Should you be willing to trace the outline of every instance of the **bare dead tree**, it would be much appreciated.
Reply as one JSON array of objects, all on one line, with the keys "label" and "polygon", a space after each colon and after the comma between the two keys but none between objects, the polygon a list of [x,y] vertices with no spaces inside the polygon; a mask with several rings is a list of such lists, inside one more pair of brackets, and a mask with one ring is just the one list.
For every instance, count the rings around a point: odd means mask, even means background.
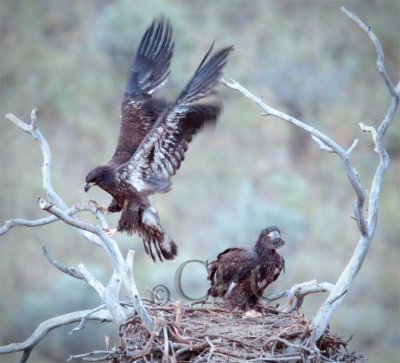
[{"label": "bare dead tree", "polygon": [[[129,251],[125,260],[115,241],[103,231],[109,228],[104,214],[92,203],[78,204],[68,207],[52,186],[52,159],[49,145],[41,133],[37,125],[37,110],[32,110],[30,123],[25,123],[10,113],[5,117],[38,141],[43,156],[42,177],[43,187],[47,198],[38,198],[38,204],[41,209],[47,211],[51,216],[36,220],[15,219],[7,221],[0,228],[0,235],[4,235],[16,226],[36,227],[60,221],[72,226],[83,237],[91,243],[102,248],[108,257],[113,269],[109,282],[105,286],[90,273],[81,262],[76,268],[65,266],[51,255],[45,246],[42,246],[43,253],[49,262],[60,271],[73,277],[84,281],[92,287],[100,297],[101,305],[91,310],[77,311],[50,319],[40,324],[30,337],[23,342],[0,347],[0,354],[22,351],[23,355],[20,362],[26,362],[35,346],[52,330],[63,325],[80,322],[73,332],[83,329],[87,320],[98,320],[122,324],[136,312],[153,338],[159,328],[147,312],[139,296],[133,273],[133,265],[134,251]],[[398,107],[400,94],[400,81],[395,87],[385,69],[383,51],[378,39],[371,29],[362,22],[357,16],[342,8],[343,12],[360,26],[368,35],[375,47],[378,58],[377,63],[379,71],[391,96],[391,102],[384,118],[377,129],[360,123],[360,128],[366,132],[370,132],[380,161],[373,178],[369,194],[365,192],[357,173],[350,160],[350,155],[357,145],[357,138],[347,150],[325,134],[306,123],[273,108],[235,81],[221,81],[228,87],[238,91],[253,101],[264,111],[264,115],[277,117],[307,132],[319,146],[321,150],[337,154],[343,164],[347,176],[354,190],[356,197],[354,212],[361,236],[349,261],[334,285],[328,282],[318,283],[314,280],[294,285],[291,289],[270,296],[264,301],[269,302],[286,297],[287,302],[283,312],[291,312],[299,309],[305,296],[312,293],[329,292],[329,295],[318,311],[312,322],[313,332],[307,343],[310,348],[302,344],[302,349],[313,352],[317,349],[315,344],[324,332],[335,311],[339,307],[363,263],[376,230],[380,194],[383,178],[389,163],[389,158],[384,146],[384,137]],[[113,354],[112,350],[87,353],[69,357],[87,359],[94,361],[105,360]],[[100,224],[89,224],[78,219],[75,215],[82,212],[90,212],[98,218]],[[209,362],[216,348],[214,343],[207,336],[204,345],[209,347]],[[129,301],[121,301],[120,295],[123,287],[128,291]],[[286,342],[287,347],[296,348],[300,345]],[[168,351],[168,339],[164,343],[164,351]],[[368,198],[368,210],[363,206]],[[283,360],[293,360],[292,356]],[[163,326],[164,336],[168,337]],[[281,361],[282,357],[274,359]]]},{"label": "bare dead tree", "polygon": [[[79,327],[74,329],[73,332],[83,328],[86,320],[96,320],[114,322],[122,325],[136,311],[149,331],[153,331],[153,320],[147,312],[140,298],[135,282],[133,272],[133,264],[134,252],[129,250],[126,258],[124,258],[116,242],[105,233],[104,229],[108,229],[107,221],[103,213],[93,204],[77,204],[69,208],[59,195],[55,191],[52,184],[52,158],[49,145],[37,126],[37,110],[32,110],[30,123],[26,123],[10,113],[5,116],[18,127],[29,134],[38,142],[41,149],[43,158],[42,175],[43,188],[47,196],[48,202],[44,198],[38,197],[39,207],[52,215],[50,217],[34,220],[15,219],[6,221],[0,229],[0,235],[3,235],[16,226],[36,227],[59,221],[63,222],[75,228],[78,233],[88,241],[102,248],[106,254],[112,266],[113,271],[109,281],[105,286],[92,275],[81,262],[77,268],[68,268],[54,258],[48,251],[46,247],[42,246],[44,255],[52,265],[62,272],[88,283],[100,297],[101,305],[90,311],[80,311],[56,317],[41,323],[32,335],[25,341],[21,343],[14,343],[0,347],[0,354],[23,351],[21,362],[27,361],[33,348],[41,341],[46,334],[57,327],[75,322],[81,321]],[[77,218],[76,214],[84,211],[92,213],[99,219],[100,225],[83,222]],[[130,299],[126,302],[121,301],[120,294],[124,286]]]},{"label": "bare dead tree", "polygon": [[[307,132],[323,151],[337,154],[342,162],[348,179],[355,193],[356,198],[354,208],[354,214],[361,235],[350,259],[334,285],[326,283],[319,288],[313,284],[306,286],[294,287],[293,290],[274,295],[270,298],[275,299],[285,296],[289,296],[288,311],[292,309],[291,297],[296,296],[296,291],[302,293],[298,296],[302,299],[303,293],[310,290],[330,291],[329,295],[319,309],[314,318],[312,324],[313,331],[308,343],[313,347],[327,327],[334,313],[342,303],[352,283],[363,263],[375,234],[377,225],[379,202],[383,179],[389,164],[389,157],[384,145],[385,134],[392,122],[399,104],[400,90],[400,80],[395,87],[385,68],[383,50],[379,40],[371,28],[362,21],[354,14],[342,7],[341,11],[352,20],[368,35],[376,50],[377,56],[377,68],[391,96],[390,105],[383,119],[377,128],[358,123],[362,131],[371,133],[372,139],[375,146],[374,151],[379,155],[379,163],[376,170],[368,194],[361,183],[357,172],[349,159],[359,140],[355,139],[350,148],[344,148],[327,135],[304,122],[271,107],[261,98],[257,97],[244,87],[234,80],[229,81],[221,80],[224,85],[241,93],[259,106],[263,111],[265,116],[274,116]],[[365,208],[366,198],[368,202]]]},{"label": "bare dead tree", "polygon": [[[78,311],[48,319],[40,324],[32,334],[25,341],[18,343],[13,343],[0,347],[0,354],[6,354],[19,351],[23,352],[20,362],[26,362],[35,346],[51,331],[59,327],[73,323],[80,322],[78,326],[71,331],[72,333],[83,329],[87,320],[96,320],[124,324],[131,315],[136,311],[149,332],[154,335],[157,331],[157,327],[143,305],[137,290],[133,273],[133,262],[134,252],[129,250],[125,260],[116,242],[105,233],[109,226],[104,214],[94,203],[78,204],[68,207],[53,188],[51,171],[52,167],[52,159],[49,145],[37,126],[37,110],[33,110],[31,114],[31,120],[29,124],[22,121],[14,115],[10,114],[5,116],[18,127],[32,136],[38,142],[42,152],[43,159],[42,174],[43,188],[49,201],[39,197],[38,204],[41,209],[48,212],[52,216],[35,220],[16,219],[8,220],[0,228],[0,236],[5,234],[16,226],[37,227],[56,222],[61,221],[75,228],[78,233],[90,242],[102,248],[108,256],[113,268],[113,273],[106,287],[99,281],[80,263],[76,268],[65,266],[50,254],[46,246],[42,245],[42,252],[49,262],[60,271],[70,276],[88,283],[100,297],[101,305],[91,310]],[[297,284],[290,289],[269,297],[265,302],[270,302],[285,297],[289,299],[284,311],[292,312],[300,307],[305,296],[311,293],[330,291],[332,286],[328,283],[318,283],[314,280],[308,282]],[[67,360],[78,359],[95,361],[106,360],[116,352],[111,351],[96,351],[72,356]],[[96,216],[99,221],[99,225],[86,223],[78,219],[75,215],[82,212],[89,212]],[[120,292],[122,287],[125,287],[129,295],[129,301],[120,301]]]},{"label": "bare dead tree", "polygon": [[[52,265],[65,274],[88,283],[100,297],[101,305],[91,310],[78,311],[52,318],[41,323],[32,334],[25,341],[18,343],[13,343],[0,347],[0,354],[6,354],[19,351],[23,352],[20,362],[26,362],[35,346],[52,330],[65,325],[80,322],[80,324],[70,332],[75,332],[83,329],[87,320],[95,320],[111,322],[122,324],[136,311],[149,332],[154,333],[155,324],[147,312],[140,298],[135,282],[133,272],[133,264],[134,252],[129,250],[126,259],[124,259],[118,246],[114,240],[108,237],[104,230],[109,229],[108,223],[103,213],[92,203],[78,204],[68,207],[54,189],[52,183],[52,158],[50,148],[46,140],[40,131],[37,124],[37,110],[32,110],[30,124],[24,122],[12,114],[5,115],[7,119],[14,123],[17,127],[31,135],[39,144],[43,155],[42,176],[43,188],[49,201],[39,197],[38,204],[41,209],[47,211],[52,216],[35,220],[17,219],[7,220],[0,228],[0,236],[5,234],[16,226],[37,227],[56,222],[61,221],[73,227],[82,236],[91,243],[102,248],[110,260],[113,270],[110,280],[106,286],[99,281],[80,263],[76,268],[65,266],[51,255],[46,246],[42,245],[43,254]],[[283,297],[288,297],[288,302],[284,311],[294,311],[300,307],[306,294],[330,291],[329,283],[318,284],[314,281],[297,284],[291,289],[267,298],[266,302],[270,302]],[[112,355],[113,351],[97,351],[69,357],[80,359],[101,360]],[[76,213],[89,212],[96,216],[99,221],[99,225],[86,223],[77,218]],[[120,301],[120,294],[122,286],[128,291],[130,301]]]}]

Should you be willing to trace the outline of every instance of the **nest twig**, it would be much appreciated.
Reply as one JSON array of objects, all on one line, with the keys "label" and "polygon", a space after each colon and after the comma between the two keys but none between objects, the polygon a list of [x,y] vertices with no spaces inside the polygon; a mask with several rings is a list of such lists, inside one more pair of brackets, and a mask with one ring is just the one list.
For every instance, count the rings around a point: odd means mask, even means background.
[{"label": "nest twig", "polygon": [[203,306],[181,305],[179,302],[165,306],[149,305],[148,310],[155,321],[155,329],[151,334],[143,327],[138,316],[133,316],[126,325],[120,325],[119,338],[112,354],[108,357],[111,363],[152,362],[241,362],[245,361],[262,362],[288,362],[305,361],[309,362],[330,361],[355,362],[359,361],[360,357],[348,352],[346,341],[326,330],[316,346],[312,347],[308,343],[311,331],[310,326],[311,322],[303,315],[298,313],[284,313],[270,307],[261,308],[262,318],[243,318],[243,312],[227,310],[223,305]]}]

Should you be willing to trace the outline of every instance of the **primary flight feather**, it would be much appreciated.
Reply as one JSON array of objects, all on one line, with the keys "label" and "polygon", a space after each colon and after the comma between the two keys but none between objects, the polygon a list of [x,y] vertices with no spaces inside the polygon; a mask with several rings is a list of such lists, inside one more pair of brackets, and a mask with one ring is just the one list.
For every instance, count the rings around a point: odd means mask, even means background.
[{"label": "primary flight feather", "polygon": [[152,204],[150,196],[156,192],[165,193],[171,188],[171,178],[179,168],[189,144],[195,134],[207,125],[215,123],[221,110],[220,103],[206,99],[213,94],[232,46],[224,48],[212,54],[213,45],[209,50],[201,62],[194,75],[173,104],[152,96],[153,92],[165,83],[169,74],[169,68],[173,52],[172,28],[168,20],[161,18],[152,23],[143,36],[133,60],[130,75],[121,106],[121,119],[120,132],[117,147],[111,159],[106,165],[97,167],[88,173],[86,180],[85,191],[95,184],[113,196],[112,202],[106,209],[110,212],[122,212],[116,230],[139,234],[142,238],[146,252],[155,260],[174,259],[177,254],[177,246],[162,228],[157,211]]}]

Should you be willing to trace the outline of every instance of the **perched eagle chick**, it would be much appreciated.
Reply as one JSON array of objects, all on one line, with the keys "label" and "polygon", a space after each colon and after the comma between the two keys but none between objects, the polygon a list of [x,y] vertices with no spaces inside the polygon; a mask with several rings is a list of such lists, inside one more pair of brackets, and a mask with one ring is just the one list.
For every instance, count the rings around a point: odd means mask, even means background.
[{"label": "perched eagle chick", "polygon": [[116,230],[139,234],[142,238],[146,252],[156,261],[157,256],[160,260],[172,260],[177,254],[177,246],[163,230],[156,210],[153,206],[150,197],[154,193],[165,193],[170,189],[172,177],[179,168],[192,137],[206,125],[215,123],[221,109],[221,104],[204,99],[214,93],[214,89],[219,80],[228,55],[233,48],[228,47],[212,53],[212,45],[203,59],[191,80],[172,104],[153,97],[152,93],[166,82],[169,72],[169,67],[173,51],[172,28],[168,20],[161,18],[152,23],[141,40],[132,64],[130,75],[121,106],[121,122],[118,144],[112,158],[107,165],[97,167],[88,173],[84,190],[88,191],[95,184],[113,196],[113,200],[107,208],[101,208],[110,212],[122,212],[118,225]]},{"label": "perched eagle chick", "polygon": [[278,254],[277,249],[286,243],[281,238],[279,227],[272,226],[262,230],[257,241],[253,247],[237,248],[230,248],[219,254],[216,261],[214,261],[210,264],[208,278],[211,283],[211,287],[208,291],[208,294],[214,297],[220,297],[224,298],[228,306],[233,309],[237,308],[244,311],[253,310],[255,309],[266,287],[276,280],[284,266],[284,258]]}]

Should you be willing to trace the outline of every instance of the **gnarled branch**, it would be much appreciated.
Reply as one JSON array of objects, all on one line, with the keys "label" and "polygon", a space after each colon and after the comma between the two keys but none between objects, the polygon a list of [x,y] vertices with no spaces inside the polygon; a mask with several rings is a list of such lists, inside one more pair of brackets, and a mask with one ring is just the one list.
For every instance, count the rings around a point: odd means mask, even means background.
[{"label": "gnarled branch", "polygon": [[[311,126],[306,123],[273,108],[265,103],[262,99],[255,96],[247,89],[234,80],[227,81],[221,78],[221,82],[227,87],[238,91],[258,105],[265,113],[263,114],[274,116],[291,124],[309,133],[313,138],[313,140],[318,140],[317,142],[321,149],[328,152],[335,153],[339,156],[342,161],[348,178],[356,194],[355,210],[359,228],[362,235],[367,235],[368,233],[367,226],[364,215],[363,210],[365,199],[365,195],[356,170],[351,164],[349,159],[350,153],[332,139],[320,131]],[[350,147],[350,151],[354,148]]]},{"label": "gnarled branch", "polygon": [[37,344],[52,330],[62,326],[81,321],[85,316],[87,320],[98,320],[104,322],[112,322],[113,318],[108,311],[104,310],[98,311],[88,315],[92,310],[84,310],[70,313],[46,320],[40,324],[28,339],[20,343],[12,343],[8,345],[0,347],[0,354],[6,354],[21,351],[25,352],[20,362],[26,362],[28,359],[30,354]]},{"label": "gnarled branch", "polygon": [[[30,134],[34,139],[38,141],[43,156],[42,173],[42,186],[47,195],[48,199],[52,201],[55,205],[65,211],[68,210],[67,204],[63,200],[54,190],[52,182],[52,154],[49,145],[37,126],[37,109],[34,109],[31,113],[30,124],[24,122],[14,115],[9,113],[4,116],[17,126],[17,127]],[[98,237],[83,230],[77,229],[78,233],[88,240],[93,243],[99,244]]]},{"label": "gnarled branch", "polygon": [[399,104],[400,80],[395,88],[384,67],[384,57],[383,50],[378,39],[371,29],[356,16],[342,7],[343,12],[357,23],[369,36],[375,46],[378,57],[377,61],[378,69],[392,97],[390,105],[384,118],[377,130],[369,126],[360,125],[363,131],[371,132],[376,151],[379,155],[380,161],[372,181],[368,202],[367,221],[364,215],[365,194],[357,172],[350,161],[350,155],[359,141],[355,139],[353,143],[347,150],[325,134],[306,123],[273,108],[265,103],[262,99],[255,96],[247,89],[234,80],[229,81],[221,80],[224,85],[239,92],[257,104],[263,111],[263,115],[272,115],[297,127],[309,133],[322,150],[337,154],[342,161],[347,177],[353,188],[356,195],[355,210],[355,216],[361,235],[360,239],[349,261],[333,287],[329,286],[330,294],[320,308],[312,322],[313,334],[309,344],[314,344],[321,336],[325,330],[333,314],[341,303],[352,282],[362,265],[376,230],[380,193],[384,175],[389,163],[389,158],[384,146],[383,138],[392,121]]},{"label": "gnarled branch", "polygon": [[362,265],[376,231],[380,196],[384,175],[389,165],[389,157],[384,146],[384,136],[393,119],[399,105],[400,91],[399,83],[395,89],[385,69],[384,62],[384,55],[382,47],[379,40],[373,32],[370,27],[368,27],[354,14],[342,7],[342,12],[357,23],[368,35],[374,44],[377,54],[377,63],[378,69],[392,97],[391,102],[384,118],[377,130],[376,134],[372,133],[373,141],[380,160],[372,181],[369,195],[368,210],[368,235],[363,235],[360,239],[349,262],[338,279],[333,289],[327,299],[322,305],[313,320],[312,325],[314,329],[311,339],[311,343],[315,344],[325,330],[332,316],[341,303],[352,282]]},{"label": "gnarled branch", "polygon": [[[59,218],[56,216],[52,216],[44,218],[35,220],[18,219],[20,218],[8,220],[0,227],[0,237],[6,233],[11,229],[16,226],[37,227],[45,225],[59,221]],[[85,204],[75,204],[70,208],[66,210],[66,213],[71,216],[83,211],[88,211],[95,215],[101,222],[103,228],[105,229],[109,228],[108,223],[103,213],[95,206],[89,203]]]},{"label": "gnarled branch", "polygon": [[[80,263],[77,268],[68,268],[51,256],[46,247],[42,246],[43,252],[48,261],[60,271],[88,283],[98,294],[107,311],[97,309],[81,312],[72,313],[51,319],[41,324],[32,336],[23,343],[13,343],[0,348],[0,354],[21,351],[25,351],[20,361],[25,362],[29,357],[31,351],[38,342],[51,330],[62,325],[81,320],[80,326],[73,331],[82,329],[86,320],[92,319],[112,321],[119,323],[125,323],[135,310],[150,332],[153,328],[153,322],[142,303],[134,281],[133,272],[133,251],[129,251],[126,261],[116,242],[103,231],[109,227],[107,221],[103,213],[93,203],[83,204],[76,204],[69,208],[53,188],[51,178],[52,159],[49,145],[37,126],[37,110],[32,110],[31,120],[29,124],[22,121],[12,114],[5,115],[11,121],[18,127],[29,134],[38,141],[42,151],[43,160],[42,173],[43,188],[49,200],[39,197],[38,201],[39,207],[53,216],[36,220],[15,219],[7,221],[0,229],[0,235],[9,232],[12,227],[19,225],[35,227],[59,221],[63,222],[75,228],[77,232],[90,242],[102,248],[111,262],[113,270],[111,278],[105,286],[99,281]],[[83,211],[87,211],[95,215],[100,222],[100,225],[87,223],[78,219],[75,214]],[[124,302],[120,301],[120,293],[122,286],[125,286],[132,301]]]},{"label": "gnarled branch", "polygon": [[46,246],[42,245],[41,244],[42,250],[42,252],[49,262],[59,270],[64,273],[81,280],[85,280],[85,278],[81,272],[74,268],[69,268],[64,266],[51,255]]},{"label": "gnarled branch", "polygon": [[287,302],[285,306],[282,311],[285,312],[292,312],[299,309],[303,302],[305,296],[311,294],[325,292],[329,292],[333,290],[334,285],[330,283],[326,282],[318,283],[315,279],[310,281],[294,284],[290,289],[279,292],[264,298],[263,297],[263,301],[268,304],[271,302],[284,298],[287,298]]}]

